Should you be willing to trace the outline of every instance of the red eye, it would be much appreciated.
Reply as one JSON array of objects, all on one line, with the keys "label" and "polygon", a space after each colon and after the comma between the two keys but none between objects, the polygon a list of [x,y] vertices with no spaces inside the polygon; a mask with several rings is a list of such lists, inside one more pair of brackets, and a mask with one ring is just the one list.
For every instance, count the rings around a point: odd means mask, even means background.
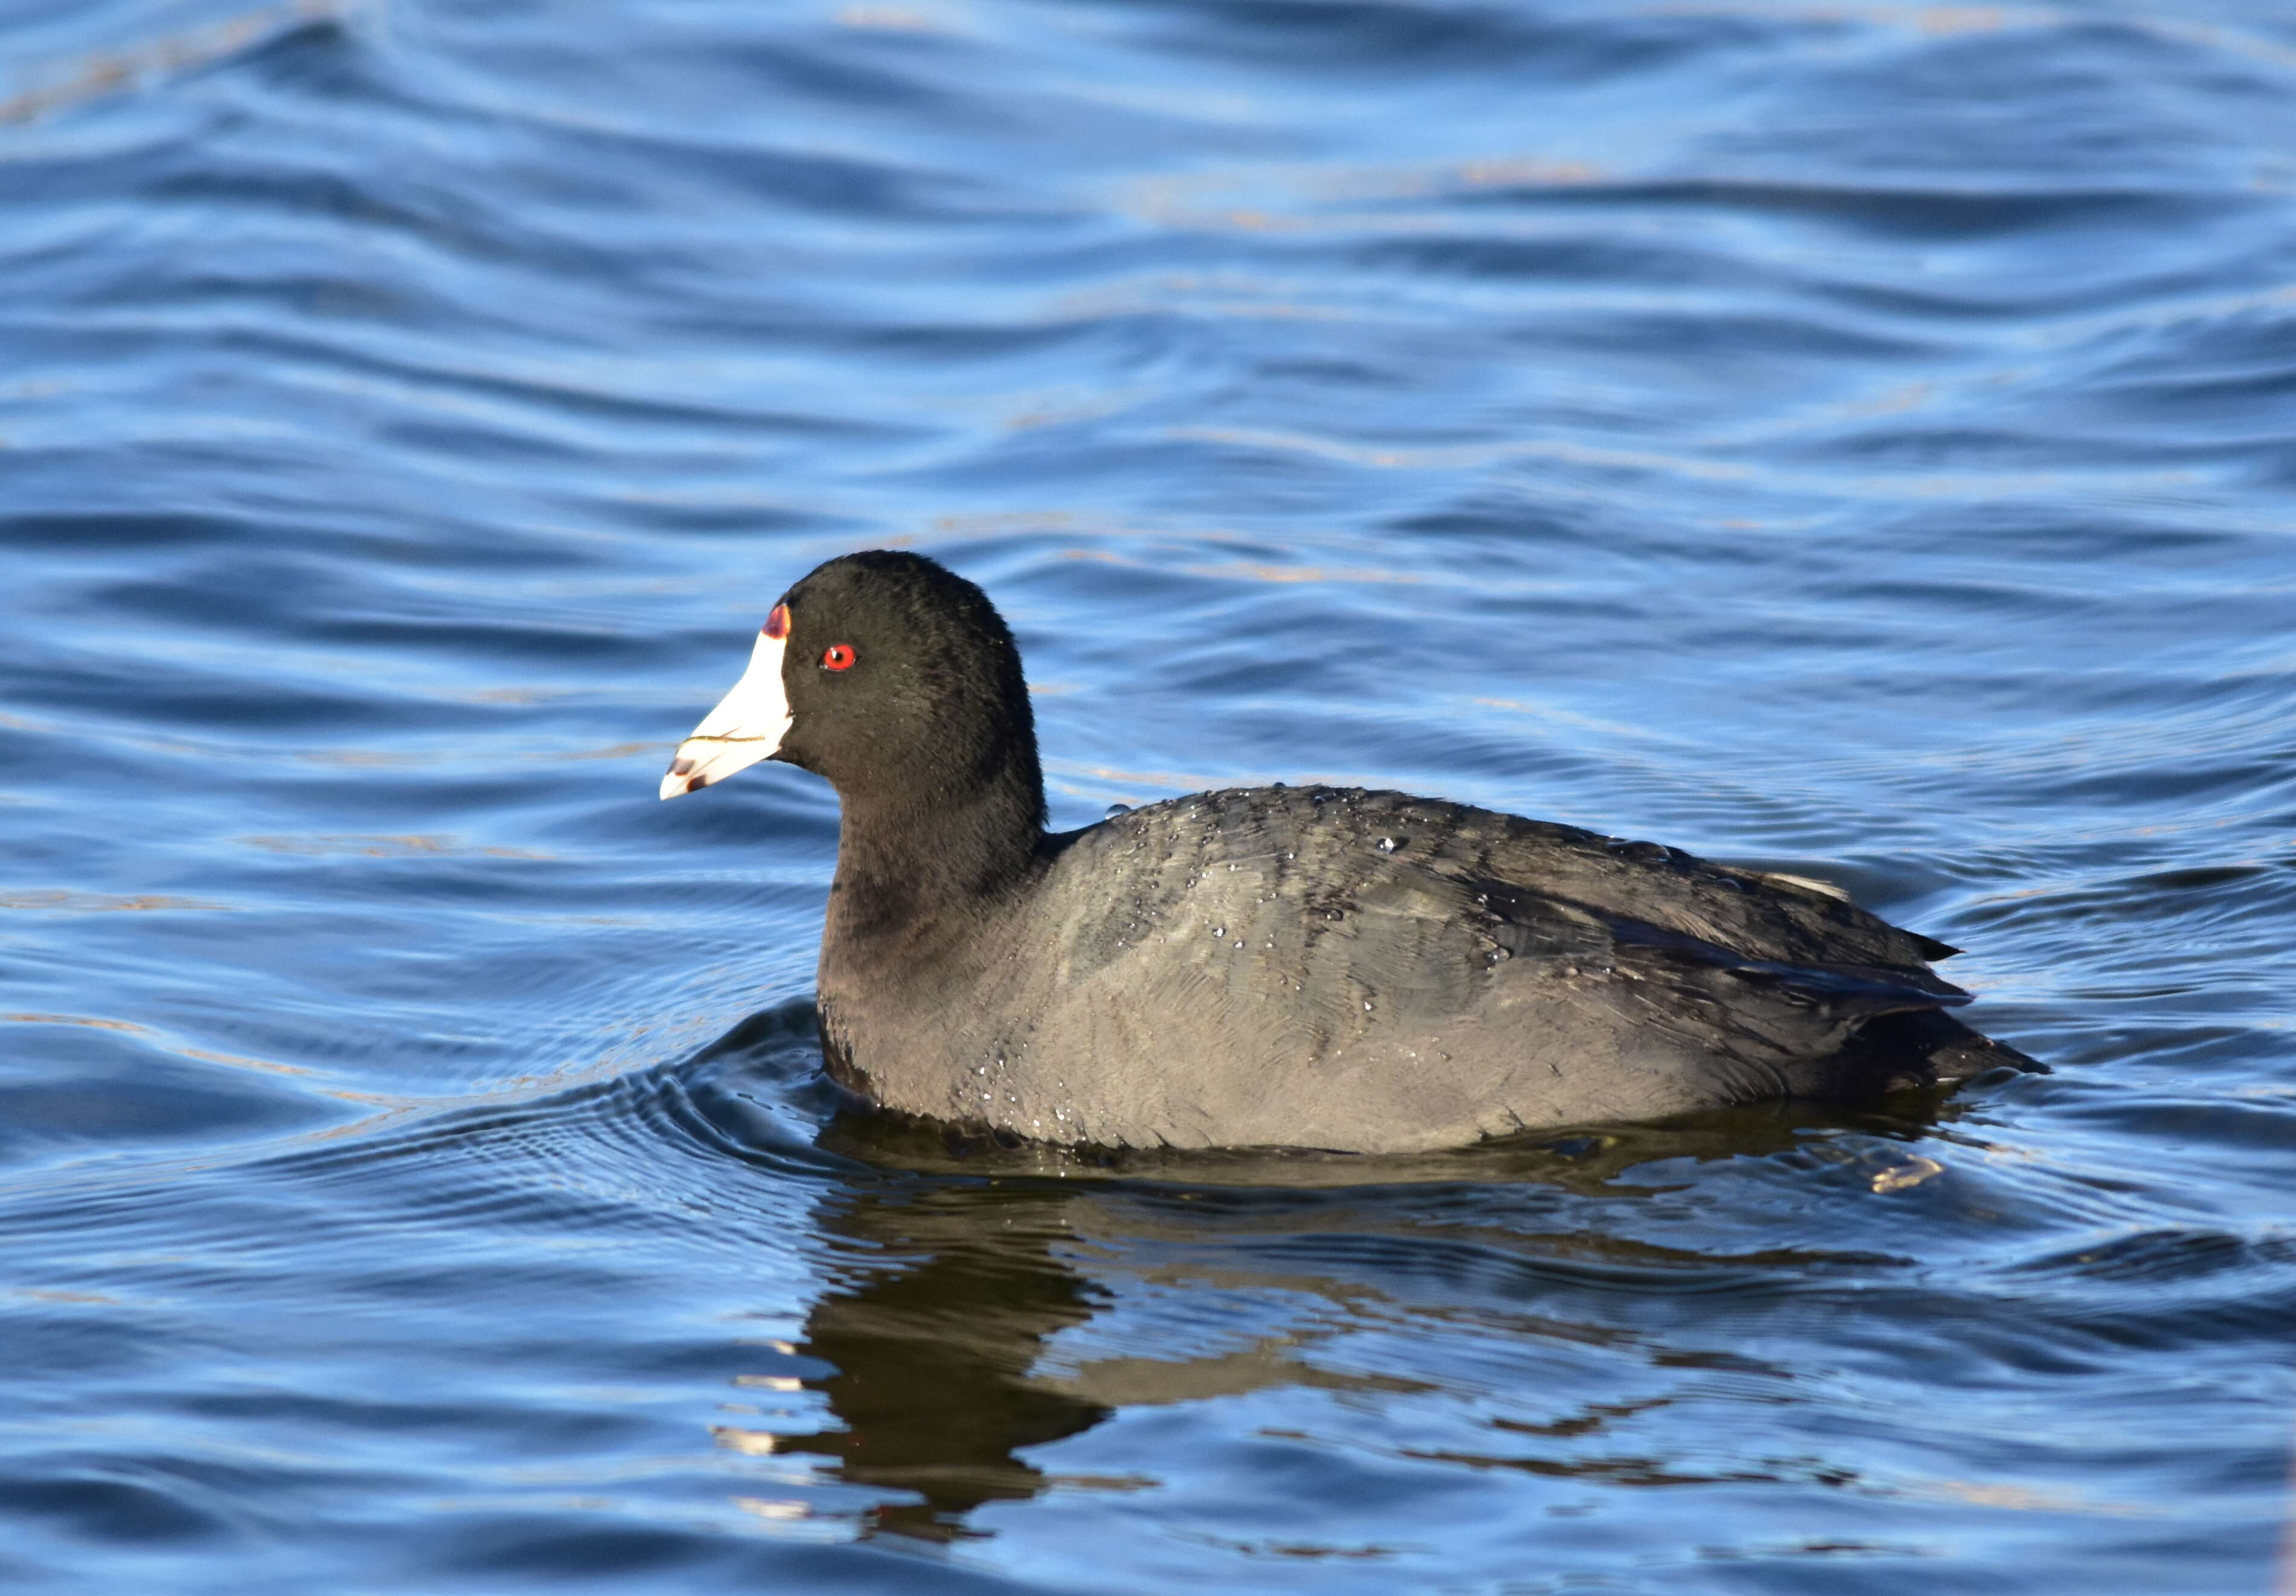
[{"label": "red eye", "polygon": [[763,634],[769,639],[780,640],[787,638],[790,627],[790,614],[786,605],[776,605],[771,611],[762,629]]},{"label": "red eye", "polygon": [[830,645],[823,656],[821,663],[824,668],[833,671],[842,671],[849,668],[854,663],[855,654],[852,648],[844,644]]}]

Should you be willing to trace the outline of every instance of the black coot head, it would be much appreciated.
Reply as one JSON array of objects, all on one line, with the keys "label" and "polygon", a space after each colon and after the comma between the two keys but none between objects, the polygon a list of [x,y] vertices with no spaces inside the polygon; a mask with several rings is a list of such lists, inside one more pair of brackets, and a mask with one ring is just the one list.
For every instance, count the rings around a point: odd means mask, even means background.
[{"label": "black coot head", "polygon": [[1016,645],[1000,617],[980,589],[922,555],[876,550],[831,561],[792,586],[770,610],[743,675],[680,746],[660,787],[663,799],[698,790],[769,757],[824,775],[837,787],[849,823],[857,813],[877,815],[882,841],[906,832],[919,847],[931,844],[930,816],[969,815],[973,844],[993,853],[1024,845],[1043,822],[1043,798],[1031,714]]},{"label": "black coot head", "polygon": [[796,584],[781,600],[788,613],[788,641],[781,671],[791,724],[772,757],[824,775],[849,800],[913,797],[928,803],[997,780],[1017,757],[1024,757],[1034,786],[1036,755],[1032,717],[1017,648],[1004,623],[981,589],[926,557],[901,552],[871,551],[829,561]]}]

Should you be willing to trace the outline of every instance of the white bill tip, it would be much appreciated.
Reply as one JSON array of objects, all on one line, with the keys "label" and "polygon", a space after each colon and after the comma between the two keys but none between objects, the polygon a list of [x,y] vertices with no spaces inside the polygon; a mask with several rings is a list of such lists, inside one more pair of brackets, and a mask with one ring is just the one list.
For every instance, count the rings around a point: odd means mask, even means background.
[{"label": "white bill tip", "polygon": [[736,683],[679,746],[658,791],[664,800],[701,790],[775,753],[792,720],[781,677],[787,639],[760,631],[748,667]]}]

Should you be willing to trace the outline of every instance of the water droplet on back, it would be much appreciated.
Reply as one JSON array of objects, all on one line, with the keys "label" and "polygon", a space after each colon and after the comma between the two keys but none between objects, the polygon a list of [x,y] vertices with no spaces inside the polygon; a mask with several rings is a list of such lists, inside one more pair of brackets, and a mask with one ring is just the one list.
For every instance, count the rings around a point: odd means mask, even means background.
[{"label": "water droplet on back", "polygon": [[1111,803],[1104,811],[1104,819],[1113,819],[1130,811],[1131,806],[1122,803]]}]

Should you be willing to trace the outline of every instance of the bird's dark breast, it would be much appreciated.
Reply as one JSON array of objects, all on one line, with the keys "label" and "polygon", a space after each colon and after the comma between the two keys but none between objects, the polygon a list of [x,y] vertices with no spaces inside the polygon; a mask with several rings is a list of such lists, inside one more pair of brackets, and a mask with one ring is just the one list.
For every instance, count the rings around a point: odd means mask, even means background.
[{"label": "bird's dark breast", "polygon": [[875,1101],[879,1094],[871,1075],[856,1061],[853,1035],[840,1003],[824,992],[819,996],[816,1005],[819,1035],[824,1068],[832,1079],[848,1090]]}]

